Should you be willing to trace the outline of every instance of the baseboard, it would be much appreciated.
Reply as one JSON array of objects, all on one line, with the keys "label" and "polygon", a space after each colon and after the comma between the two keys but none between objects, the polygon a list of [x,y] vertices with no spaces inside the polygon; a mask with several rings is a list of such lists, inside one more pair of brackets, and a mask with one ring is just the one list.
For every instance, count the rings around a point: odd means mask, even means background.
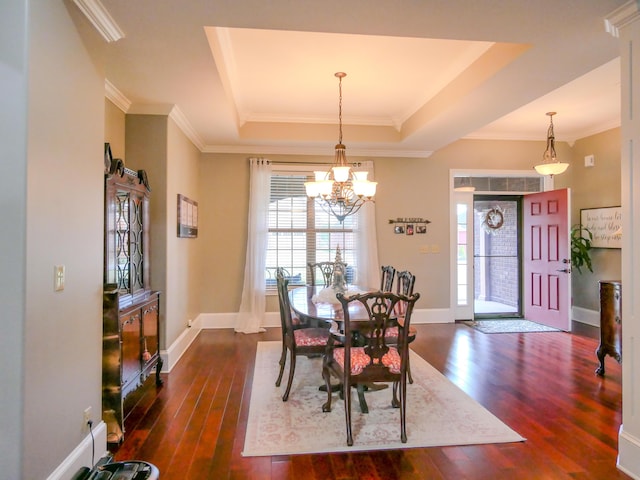
[{"label": "baseboard", "polygon": [[160,355],[163,362],[162,373],[169,373],[177,363],[197,336],[202,328],[200,318],[199,316],[191,325],[192,326],[186,328],[178,338],[166,350],[161,350]]},{"label": "baseboard", "polygon": [[628,433],[624,430],[624,425],[621,425],[619,431],[619,439],[618,452],[617,467],[626,474],[635,479],[640,479],[640,439]]},{"label": "baseboard", "polygon": [[441,309],[414,309],[411,320],[411,324],[424,324],[447,323],[454,323],[454,319],[452,317],[450,308],[443,308]]},{"label": "baseboard", "polygon": [[92,466],[92,456],[95,463],[107,453],[107,428],[105,423],[101,421],[93,428],[93,441],[89,433],[71,453],[47,478],[47,480],[69,480],[80,468]]},{"label": "baseboard", "polygon": [[600,325],[600,312],[598,311],[583,308],[574,306],[572,307],[571,316],[572,320],[592,326],[599,327]]}]

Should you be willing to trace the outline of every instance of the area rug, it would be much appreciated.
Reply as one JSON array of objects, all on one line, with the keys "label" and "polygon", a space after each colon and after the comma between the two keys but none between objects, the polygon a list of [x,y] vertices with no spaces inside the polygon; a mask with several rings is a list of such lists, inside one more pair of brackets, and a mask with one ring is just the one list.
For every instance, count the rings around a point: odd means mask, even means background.
[{"label": "area rug", "polygon": [[484,333],[490,334],[499,333],[524,333],[547,332],[559,332],[561,330],[534,322],[528,320],[518,319],[497,319],[493,320],[487,320],[467,321],[461,322],[470,327],[478,330]]},{"label": "area rug", "polygon": [[354,442],[352,447],[347,447],[344,405],[338,394],[334,393],[331,412],[322,412],[322,405],[326,400],[326,393],[317,389],[323,382],[321,374],[322,362],[320,358],[298,357],[293,385],[287,402],[282,401],[288,370],[288,361],[281,387],[275,387],[281,342],[258,342],[254,374],[243,456],[263,456],[441,446],[515,442],[524,441],[524,439],[456,386],[414,352],[411,352],[411,366],[414,383],[407,385],[407,443],[401,444],[399,410],[391,407],[391,389],[365,393],[370,414],[361,414],[355,391],[352,396],[352,423]]}]

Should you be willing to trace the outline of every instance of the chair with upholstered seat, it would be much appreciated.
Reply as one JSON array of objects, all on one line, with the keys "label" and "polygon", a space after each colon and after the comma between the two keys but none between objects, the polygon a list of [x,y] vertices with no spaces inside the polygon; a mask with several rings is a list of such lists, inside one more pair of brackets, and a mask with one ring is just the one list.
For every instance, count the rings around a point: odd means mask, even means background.
[{"label": "chair with upholstered seat", "polygon": [[[353,445],[353,439],[351,423],[351,387],[355,385],[359,390],[364,389],[364,385],[373,382],[390,382],[394,384],[391,406],[400,408],[401,441],[406,444],[406,372],[409,351],[406,337],[414,305],[420,294],[409,297],[392,293],[377,291],[345,297],[341,292],[336,295],[341,304],[344,315],[343,330],[332,329],[323,365],[323,376],[328,393],[327,401],[323,406],[323,412],[331,411],[332,394],[330,381],[332,374],[341,380],[345,407],[345,416],[347,432],[347,445]],[[399,329],[400,340],[395,344],[386,344],[386,329],[396,325],[394,309],[400,301],[407,305],[404,320],[404,328]],[[350,320],[350,304],[359,304],[366,310],[368,318]],[[399,400],[396,395],[397,390],[396,386],[400,389]],[[343,343],[337,346],[335,342]]]},{"label": "chair with upholstered seat", "polygon": [[[406,271],[397,272],[397,285],[396,290],[397,294],[401,295],[412,296],[415,283],[415,276],[411,272],[404,270]],[[392,343],[399,341],[393,338],[398,336],[398,327],[392,327],[387,332],[388,342]],[[402,319],[404,312],[404,303],[399,303],[396,309],[397,317],[399,322],[402,323]],[[408,343],[414,342],[417,332],[415,327],[411,326],[408,333],[407,338]],[[410,363],[407,363],[407,370],[408,380],[410,384],[413,384],[413,379],[411,374]]]},{"label": "chair with upholstered seat", "polygon": [[329,328],[318,328],[305,326],[298,321],[294,322],[288,294],[288,281],[285,277],[283,269],[277,268],[276,277],[281,318],[282,338],[282,352],[280,360],[280,371],[275,385],[279,387],[282,379],[286,362],[287,352],[290,352],[290,363],[288,380],[286,389],[282,397],[283,401],[287,401],[289,396],[296,366],[296,357],[300,355],[308,356],[317,355],[322,355],[325,351],[329,335]]},{"label": "chair with upholstered seat", "polygon": [[393,266],[381,266],[381,285],[380,290],[384,292],[392,292],[393,286],[396,270]]},{"label": "chair with upholstered seat", "polygon": [[[322,285],[326,288],[331,287],[333,280],[333,275],[335,270],[336,262],[334,261],[323,261],[314,263],[310,262],[307,264],[308,274],[308,280],[307,284],[312,286],[316,285],[316,271],[320,270],[322,277]],[[343,262],[339,262],[342,267],[342,271],[346,272],[347,268],[347,264]]]},{"label": "chair with upholstered seat", "polygon": [[415,276],[410,272],[405,270],[397,273],[397,286],[396,293],[408,296],[412,295],[415,283]]}]

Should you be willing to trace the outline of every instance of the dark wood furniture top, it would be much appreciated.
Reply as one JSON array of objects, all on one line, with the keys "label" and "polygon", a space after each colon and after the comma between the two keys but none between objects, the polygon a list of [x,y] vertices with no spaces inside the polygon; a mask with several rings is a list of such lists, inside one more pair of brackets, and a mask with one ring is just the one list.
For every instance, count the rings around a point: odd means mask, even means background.
[{"label": "dark wood furniture top", "polygon": [[[312,299],[316,295],[325,287],[321,286],[312,286],[308,285],[290,290],[289,294],[291,306],[296,314],[311,321],[322,321],[330,323],[333,321],[342,321],[345,317],[340,303],[315,303]],[[368,317],[366,310],[359,305],[354,304],[349,306],[351,318],[355,320],[359,319],[366,320]],[[364,292],[374,291],[378,289],[373,288],[354,286],[349,287]]]}]

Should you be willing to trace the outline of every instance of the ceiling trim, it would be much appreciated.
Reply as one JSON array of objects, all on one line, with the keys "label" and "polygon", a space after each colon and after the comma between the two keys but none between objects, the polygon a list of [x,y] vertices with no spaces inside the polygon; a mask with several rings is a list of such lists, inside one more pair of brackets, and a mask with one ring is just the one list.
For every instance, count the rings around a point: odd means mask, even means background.
[{"label": "ceiling trim", "polygon": [[201,153],[205,147],[204,143],[199,135],[187,118],[176,104],[171,111],[169,116],[176,124],[181,130]]},{"label": "ceiling trim", "polygon": [[615,10],[604,19],[605,26],[605,30],[613,36],[619,39],[619,30],[635,20],[640,16],[640,12],[637,0],[632,0]]},{"label": "ceiling trim", "polygon": [[[463,139],[478,140],[494,140],[498,141],[502,140],[509,141],[546,141],[546,135],[544,131],[539,135],[534,136],[528,135],[502,133],[475,133],[464,136]],[[594,126],[587,130],[583,130],[573,135],[567,135],[565,132],[560,139],[556,134],[556,141],[564,141],[572,145],[578,140],[610,130],[621,126],[621,119],[605,122]]]},{"label": "ceiling trim", "polygon": [[105,79],[105,97],[117,106],[121,110],[126,114],[131,106],[131,101],[107,79]]},{"label": "ceiling trim", "polygon": [[[322,147],[278,146],[270,145],[206,145],[202,151],[204,153],[254,154],[255,155],[307,155],[322,156],[333,155],[333,150]],[[361,149],[348,149],[348,157],[379,157],[402,158],[429,158],[433,153],[432,151],[412,150]]]},{"label": "ceiling trim", "polygon": [[117,41],[125,37],[125,34],[99,0],[73,0],[76,5],[105,40],[109,43]]}]

